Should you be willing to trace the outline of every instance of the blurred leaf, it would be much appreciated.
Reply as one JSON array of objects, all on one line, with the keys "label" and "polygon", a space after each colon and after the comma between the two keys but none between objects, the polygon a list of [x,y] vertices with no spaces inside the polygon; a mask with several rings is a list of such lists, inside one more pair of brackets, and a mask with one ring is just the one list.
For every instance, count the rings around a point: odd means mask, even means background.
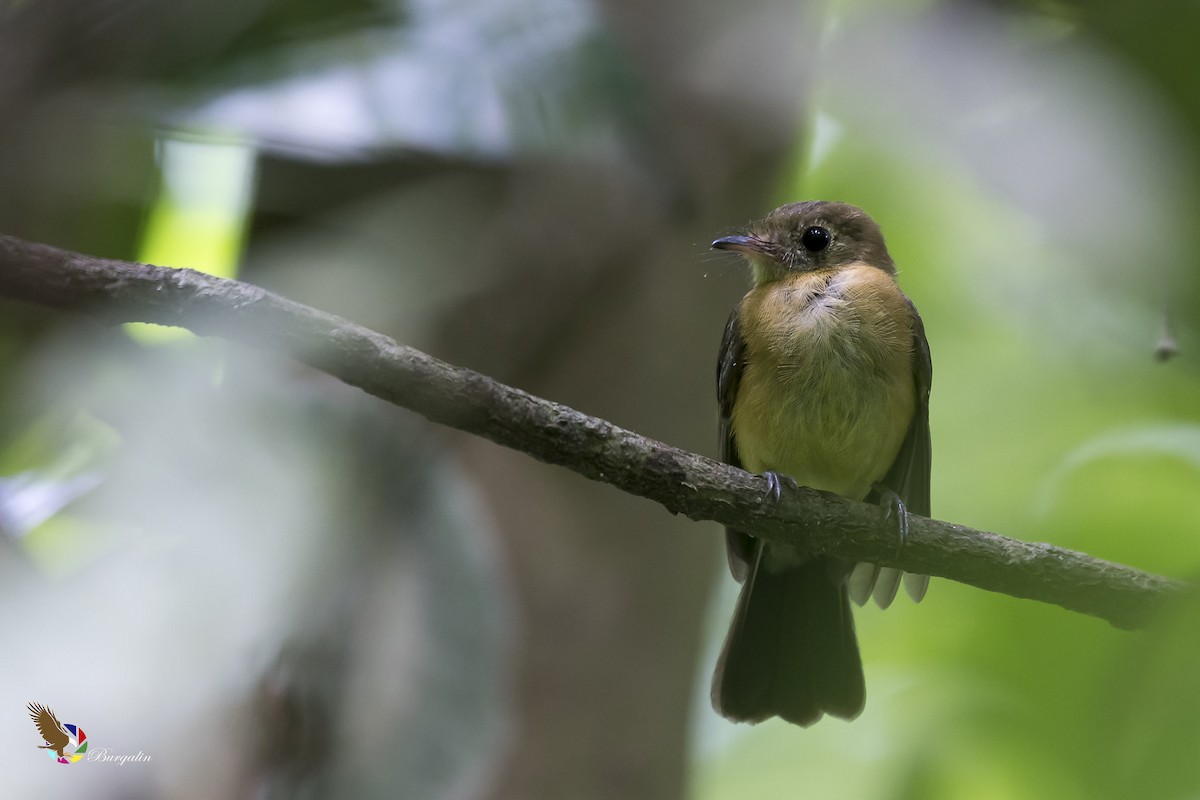
[{"label": "blurred leaf", "polygon": [[12,477],[0,478],[0,532],[18,537],[26,534],[41,525],[72,502],[95,488],[102,481],[98,473],[90,472],[63,479],[55,479],[35,473],[22,473]]}]

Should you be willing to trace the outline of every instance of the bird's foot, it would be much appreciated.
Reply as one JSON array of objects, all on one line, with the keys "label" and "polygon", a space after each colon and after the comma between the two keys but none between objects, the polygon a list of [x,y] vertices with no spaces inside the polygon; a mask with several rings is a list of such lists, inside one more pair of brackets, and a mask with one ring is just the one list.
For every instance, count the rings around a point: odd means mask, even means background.
[{"label": "bird's foot", "polygon": [[792,491],[799,489],[797,482],[791,477],[772,470],[767,470],[760,474],[767,480],[768,488],[765,496],[771,497],[773,501],[778,501],[781,497],[783,489],[785,486]]},{"label": "bird's foot", "polygon": [[909,527],[909,514],[903,501],[897,493],[888,487],[877,484],[874,489],[878,497],[879,506],[883,509],[884,525],[895,529],[897,543],[896,550],[897,557],[901,552],[907,539]]}]

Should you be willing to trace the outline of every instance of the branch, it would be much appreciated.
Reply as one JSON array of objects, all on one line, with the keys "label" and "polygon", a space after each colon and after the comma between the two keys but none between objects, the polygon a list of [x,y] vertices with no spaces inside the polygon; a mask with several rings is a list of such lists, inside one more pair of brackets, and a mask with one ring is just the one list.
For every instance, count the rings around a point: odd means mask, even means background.
[{"label": "branch", "polygon": [[785,494],[778,503],[764,502],[766,480],[738,469],[664,444],[441,361],[363,327],[248,284],[199,273],[91,257],[0,235],[0,296],[86,314],[110,323],[141,321],[187,328],[198,334],[218,336],[296,359],[387,401],[413,410],[433,421],[460,429],[659,503],[669,511],[737,527],[767,539],[795,544],[812,551],[955,580],[983,589],[1057,605],[1107,620],[1122,629],[1144,627],[1164,601],[1183,593],[1185,584],[1051,545],[1026,542],[914,515],[904,549],[897,554],[893,534],[880,524],[879,508],[810,489]]}]

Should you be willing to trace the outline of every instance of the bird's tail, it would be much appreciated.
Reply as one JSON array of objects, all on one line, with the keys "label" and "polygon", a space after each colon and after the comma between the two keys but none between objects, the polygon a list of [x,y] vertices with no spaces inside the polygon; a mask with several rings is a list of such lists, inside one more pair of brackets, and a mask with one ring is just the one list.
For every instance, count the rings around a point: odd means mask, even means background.
[{"label": "bird's tail", "polygon": [[828,559],[820,558],[774,574],[762,565],[763,544],[756,544],[754,565],[741,590],[733,620],[713,678],[712,699],[715,711],[735,721],[759,722],[775,715],[800,726],[812,725],[826,713],[849,720],[857,716],[865,705],[865,684],[845,582],[834,574]]}]

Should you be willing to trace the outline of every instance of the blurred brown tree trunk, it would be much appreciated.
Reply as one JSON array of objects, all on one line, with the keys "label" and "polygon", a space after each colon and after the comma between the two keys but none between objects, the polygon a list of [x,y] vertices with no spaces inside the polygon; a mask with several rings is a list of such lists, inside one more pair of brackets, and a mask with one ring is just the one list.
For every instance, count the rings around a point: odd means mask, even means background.
[{"label": "blurred brown tree trunk", "polygon": [[[571,250],[572,269],[595,277],[574,295],[546,291],[556,259],[542,260],[543,267],[508,298],[524,298],[525,315],[548,320],[565,316],[571,323],[543,334],[555,339],[537,369],[508,377],[524,388],[685,448],[715,453],[715,427],[699,427],[697,421],[714,419],[715,352],[728,310],[740,295],[745,277],[707,255],[708,240],[768,208],[785,177],[795,147],[807,77],[802,57],[803,9],[779,3],[756,7],[754,21],[744,19],[742,6],[713,6],[685,0],[656,4],[609,2],[610,24],[640,70],[643,90],[656,112],[644,132],[644,172],[621,182],[608,175],[607,191],[589,171],[562,170],[551,182],[554,197],[579,204],[571,218],[597,220],[586,241],[623,244],[605,258],[603,247]],[[518,619],[511,736],[487,796],[496,800],[529,798],[679,798],[687,794],[687,760],[695,679],[708,680],[698,667],[709,595],[720,560],[720,534],[715,525],[708,545],[698,540],[693,524],[646,503],[483,442],[464,441],[461,452],[483,486],[505,536]],[[490,364],[479,354],[467,361],[487,373]],[[552,211],[547,213],[546,228],[562,230]],[[759,36],[762,51],[740,46]]]}]

